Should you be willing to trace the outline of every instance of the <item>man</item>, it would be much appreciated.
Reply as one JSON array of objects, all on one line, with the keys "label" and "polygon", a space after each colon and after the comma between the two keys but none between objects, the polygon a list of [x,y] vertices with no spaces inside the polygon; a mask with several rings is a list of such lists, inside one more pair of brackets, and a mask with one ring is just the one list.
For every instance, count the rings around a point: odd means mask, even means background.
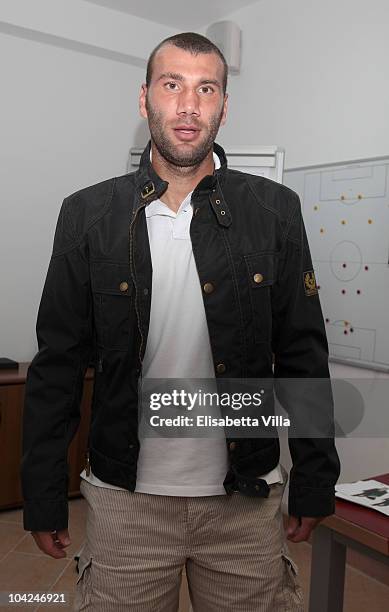
[{"label": "man", "polygon": [[[148,378],[269,379],[276,378],[328,378],[328,345],[298,195],[273,181],[229,170],[223,149],[213,141],[227,114],[227,67],[223,55],[207,38],[189,32],[164,40],[151,54],[140,96],[140,113],[148,122],[152,139],[142,155],[139,170],[84,189],[64,199],[56,230],[53,251],[39,309],[37,328],[39,350],[29,369],[26,392],[22,473],[25,503],[24,527],[31,531],[39,548],[55,558],[62,558],[70,541],[67,526],[67,448],[77,428],[83,379],[94,345],[96,349],[95,383],[88,451],[81,489],[87,501],[87,538],[80,558],[75,610],[177,611],[181,572],[185,565],[194,612],[303,610],[302,594],[286,544],[279,507],[288,475],[279,462],[279,438],[211,438],[145,437],[140,444],[138,404],[140,381]],[[289,438],[293,467],[290,481],[288,539],[294,542],[306,541],[317,522],[334,511],[334,488],[340,466],[332,438]]]}]

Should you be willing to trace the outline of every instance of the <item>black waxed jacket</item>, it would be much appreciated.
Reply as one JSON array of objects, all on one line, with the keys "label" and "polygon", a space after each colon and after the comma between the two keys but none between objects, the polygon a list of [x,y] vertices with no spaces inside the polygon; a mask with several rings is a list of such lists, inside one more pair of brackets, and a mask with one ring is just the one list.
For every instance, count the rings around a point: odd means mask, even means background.
[{"label": "black waxed jacket", "polygon": [[[23,429],[22,487],[24,499],[24,527],[28,530],[50,530],[67,528],[68,518],[67,488],[68,484],[67,450],[80,422],[80,403],[85,372],[90,361],[97,354],[87,459],[94,474],[101,480],[134,491],[139,448],[138,429],[138,386],[148,332],[152,286],[152,268],[144,206],[165,192],[168,184],[156,174],[149,160],[150,142],[144,150],[138,171],[87,187],[65,198],[58,218],[52,253],[38,313],[37,326],[38,349],[27,374]],[[215,143],[214,149],[221,161],[221,168],[201,180],[191,196],[194,212],[190,228],[192,246],[202,291],[216,378],[329,378],[328,349],[322,313],[298,196],[294,191],[271,180],[229,169],[223,149]],[[339,475],[339,461],[332,436],[325,438],[288,438],[293,464],[290,476],[289,513],[296,516],[324,516],[334,513],[334,486]],[[280,455],[279,438],[226,438],[229,466],[224,483],[226,492],[238,491],[249,496],[264,496],[264,489],[256,479],[276,466]]]}]

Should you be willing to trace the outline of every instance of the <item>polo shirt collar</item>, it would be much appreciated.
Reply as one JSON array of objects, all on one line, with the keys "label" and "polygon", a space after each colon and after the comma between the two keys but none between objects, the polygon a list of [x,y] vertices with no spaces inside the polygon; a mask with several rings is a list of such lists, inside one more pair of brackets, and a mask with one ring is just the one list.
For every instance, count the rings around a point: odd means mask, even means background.
[{"label": "polo shirt collar", "polygon": [[172,210],[163,202],[159,198],[149,203],[145,208],[145,212],[146,218],[157,215],[162,215],[171,217],[175,219],[178,215],[191,209],[191,197],[193,189],[184,199],[181,203],[177,213]]}]

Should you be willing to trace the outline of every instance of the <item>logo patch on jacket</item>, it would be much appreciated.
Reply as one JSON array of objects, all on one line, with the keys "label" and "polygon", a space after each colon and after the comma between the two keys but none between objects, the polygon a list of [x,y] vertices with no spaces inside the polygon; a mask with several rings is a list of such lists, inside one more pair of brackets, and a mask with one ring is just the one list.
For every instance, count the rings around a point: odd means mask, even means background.
[{"label": "logo patch on jacket", "polygon": [[305,294],[308,296],[317,295],[318,291],[315,277],[314,270],[304,271],[303,275]]}]

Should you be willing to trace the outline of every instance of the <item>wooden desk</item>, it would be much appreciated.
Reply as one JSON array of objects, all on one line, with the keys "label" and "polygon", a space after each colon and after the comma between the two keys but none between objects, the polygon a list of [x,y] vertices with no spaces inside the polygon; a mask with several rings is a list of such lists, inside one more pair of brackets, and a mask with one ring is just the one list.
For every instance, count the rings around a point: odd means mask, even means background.
[{"label": "wooden desk", "polygon": [[[389,518],[385,515],[365,507],[337,498],[335,514],[325,519],[313,532],[311,577],[309,607],[309,612],[343,612],[345,567],[347,547],[350,547],[389,566]],[[389,485],[389,473],[370,478]]]},{"label": "wooden desk", "polygon": [[[23,505],[20,480],[20,466],[22,454],[22,420],[26,377],[29,363],[20,363],[18,369],[0,369],[0,509],[9,509],[19,507]],[[80,473],[84,467],[85,459],[85,452],[89,427],[91,401],[93,389],[93,369],[89,368],[86,374],[81,405],[81,420],[78,430],[71,443],[68,456],[69,472],[69,496],[79,495]]]}]

